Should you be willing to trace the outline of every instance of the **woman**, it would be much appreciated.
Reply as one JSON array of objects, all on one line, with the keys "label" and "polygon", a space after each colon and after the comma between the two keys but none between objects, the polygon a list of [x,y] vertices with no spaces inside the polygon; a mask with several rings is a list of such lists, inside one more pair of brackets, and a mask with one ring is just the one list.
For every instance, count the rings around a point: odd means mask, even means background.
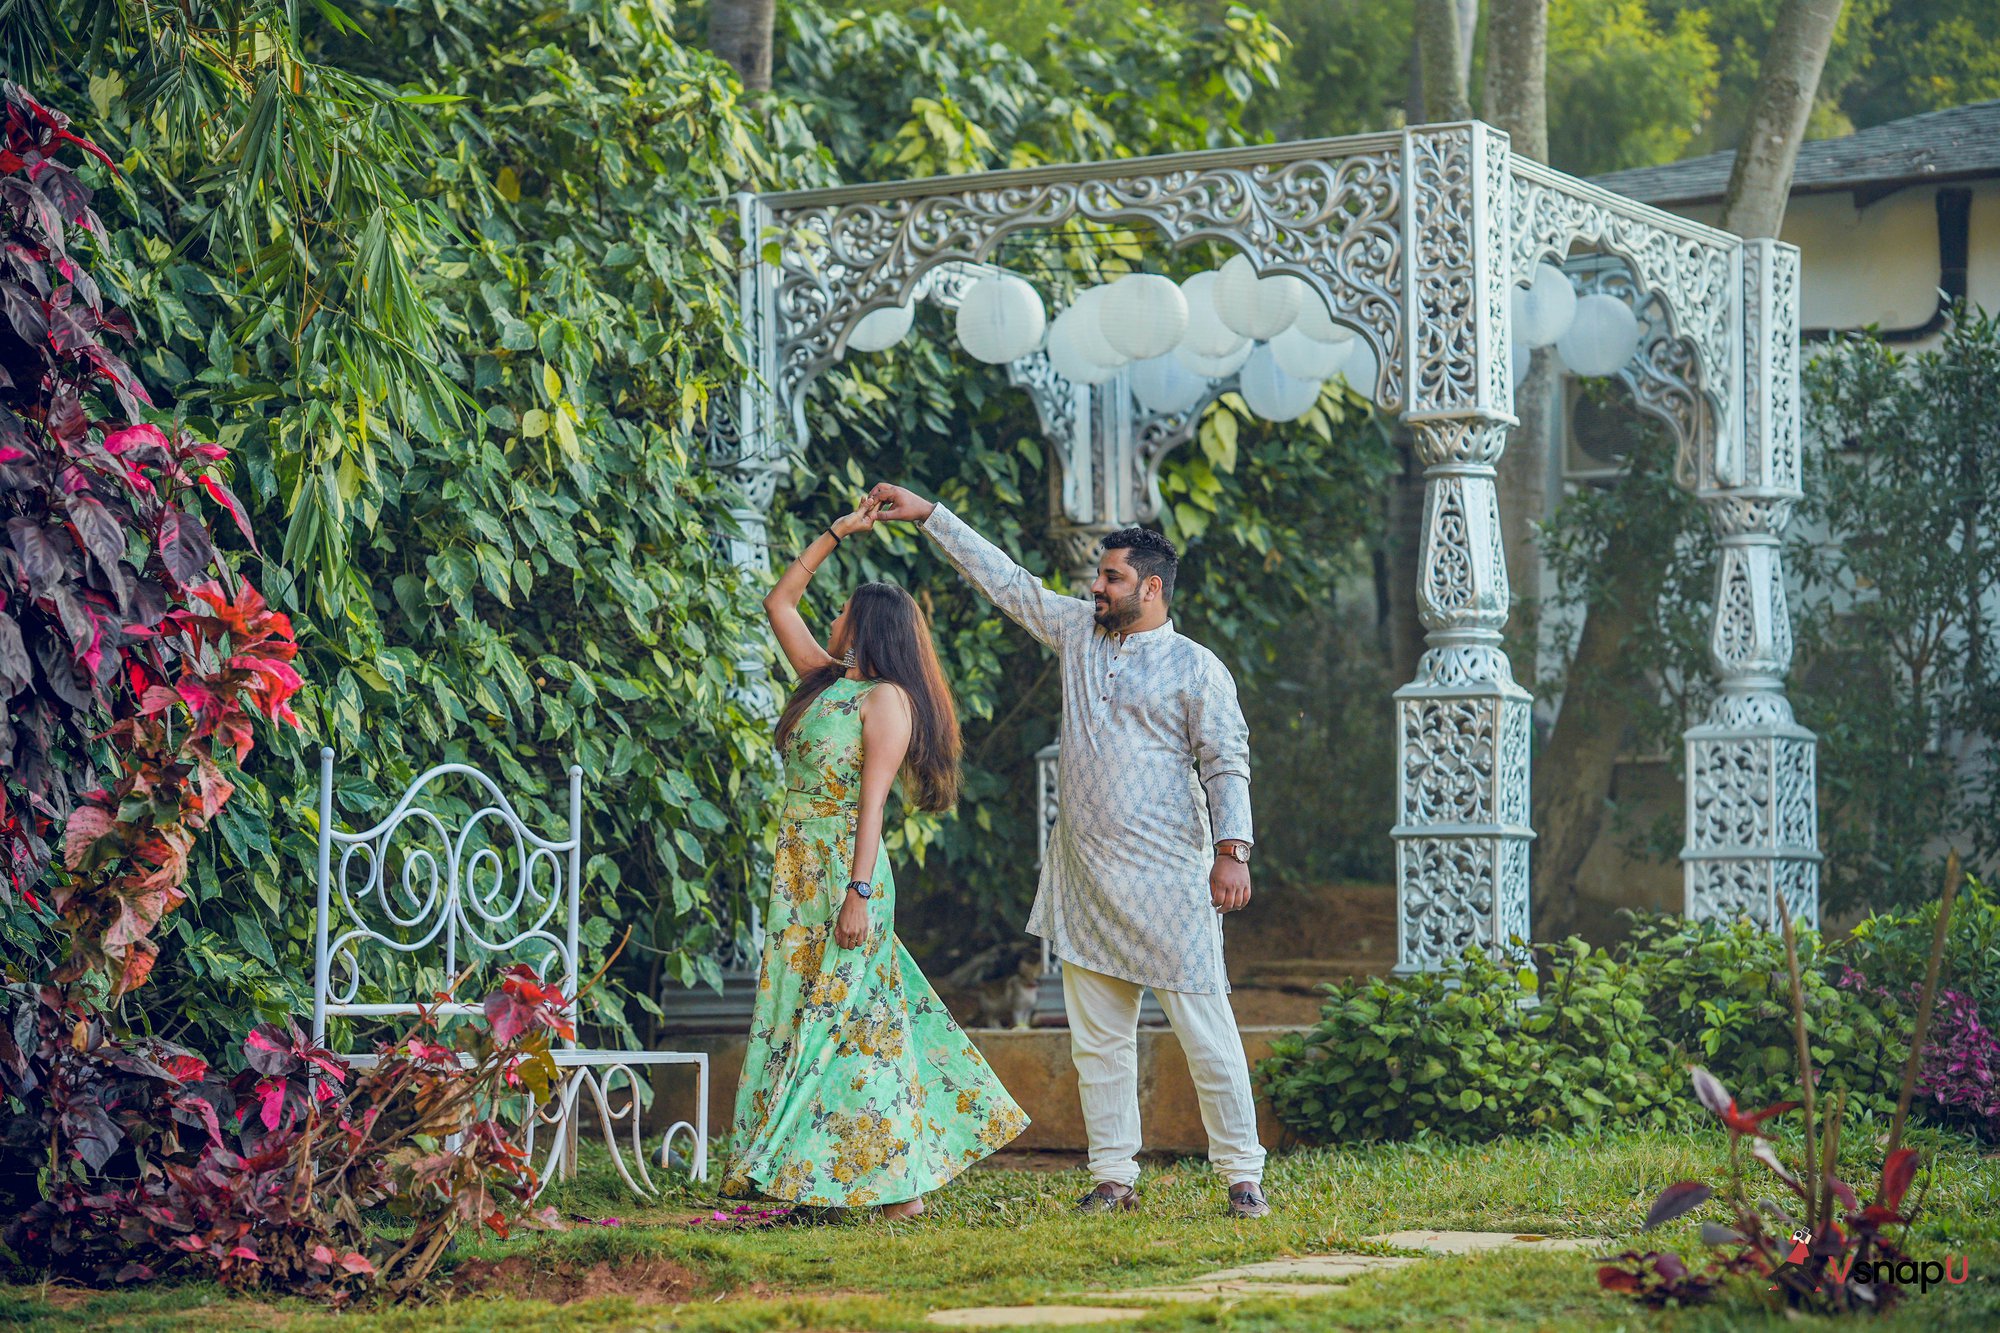
[{"label": "woman", "polygon": [[810,1207],[877,1207],[884,1217],[921,1215],[924,1195],[1016,1137],[1029,1123],[935,994],[893,932],[894,882],[881,844],[885,802],[900,772],[906,803],[928,811],[949,810],[957,798],[960,743],[955,712],[921,611],[906,591],[882,582],[859,587],[832,624],[827,649],[815,640],[796,609],[810,577],[843,539],[873,528],[877,505],[872,500],[839,520],[790,565],[764,603],[778,642],[800,680],[776,729],[789,789],[776,854],[757,1004],[735,1109],[732,1160],[721,1189],[726,1196],[757,1194]]}]

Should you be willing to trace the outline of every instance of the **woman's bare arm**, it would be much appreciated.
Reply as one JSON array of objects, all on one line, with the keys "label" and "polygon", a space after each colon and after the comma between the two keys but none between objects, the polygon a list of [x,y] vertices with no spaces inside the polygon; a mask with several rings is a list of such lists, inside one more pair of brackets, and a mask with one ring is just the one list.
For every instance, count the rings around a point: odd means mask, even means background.
[{"label": "woman's bare arm", "polygon": [[[914,715],[911,704],[900,686],[886,683],[871,690],[861,708],[863,749],[858,822],[848,879],[872,883],[880,853],[886,799],[904,762],[912,736]],[[866,935],[866,903],[849,890],[836,929],[836,942],[843,947],[856,947]]]},{"label": "woman's bare arm", "polygon": [[873,527],[877,502],[868,499],[855,511],[836,520],[829,531],[821,533],[786,569],[763,603],[774,634],[795,674],[801,677],[834,664],[834,659],[812,634],[799,613],[798,605],[813,575],[837,545],[835,537],[844,538]]}]

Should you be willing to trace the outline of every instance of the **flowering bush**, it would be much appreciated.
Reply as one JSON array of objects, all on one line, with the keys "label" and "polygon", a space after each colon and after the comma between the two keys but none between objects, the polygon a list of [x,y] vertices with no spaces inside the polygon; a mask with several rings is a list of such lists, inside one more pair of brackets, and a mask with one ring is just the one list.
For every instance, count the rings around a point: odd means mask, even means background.
[{"label": "flowering bush", "polygon": [[[111,161],[20,88],[3,84],[5,148],[0,148],[0,509],[7,537],[0,560],[0,904],[17,897],[38,908],[35,887],[49,866],[51,831],[62,825],[63,861],[49,899],[67,943],[60,982],[102,970],[117,995],[143,984],[158,956],[152,930],[182,899],[192,842],[234,793],[223,764],[240,764],[251,749],[252,717],[297,724],[286,700],[299,688],[291,626],[220,560],[196,508],[206,502],[227,511],[253,544],[243,508],[215,469],[225,450],[146,419],[152,399],[112,346],[134,332],[129,316],[107,303],[76,251],[103,233],[87,188],[60,155],[73,147]],[[107,787],[89,781],[91,746],[108,740],[115,775]]]},{"label": "flowering bush", "polygon": [[[504,1110],[527,1093],[546,1098],[556,1077],[549,1038],[574,1034],[567,999],[523,966],[510,969],[484,1007],[489,1020],[463,1023],[448,1033],[436,1012],[423,1011],[402,1038],[379,1046],[374,1067],[355,1071],[291,1025],[261,1024],[244,1039],[245,1070],[224,1084],[199,1059],[158,1042],[121,1040],[74,998],[52,987],[17,993],[15,1012],[0,1032],[0,1085],[29,1111],[9,1123],[42,1149],[49,1185],[14,1179],[11,1202],[23,1206],[4,1232],[5,1244],[28,1266],[84,1281],[132,1283],[170,1272],[210,1277],[227,1285],[319,1295],[341,1305],[369,1292],[406,1297],[424,1281],[455,1236],[468,1225],[508,1235],[507,1207],[532,1199],[538,1181],[522,1147],[509,1137]],[[362,1214],[381,1208],[408,1226],[385,1235],[364,1230]],[[32,1050],[7,1034],[33,1030]]]},{"label": "flowering bush", "polygon": [[[2000,1038],[1983,1023],[1979,1007],[1973,998],[1957,990],[1940,989],[1920,1061],[1914,1094],[1935,1104],[1930,1119],[1960,1126],[1989,1139],[2000,1138]],[[1842,987],[1887,1002],[1893,1002],[1888,988],[1874,985],[1858,971],[1845,966],[1839,982]],[[1913,986],[1910,1003],[1916,1003]]]}]

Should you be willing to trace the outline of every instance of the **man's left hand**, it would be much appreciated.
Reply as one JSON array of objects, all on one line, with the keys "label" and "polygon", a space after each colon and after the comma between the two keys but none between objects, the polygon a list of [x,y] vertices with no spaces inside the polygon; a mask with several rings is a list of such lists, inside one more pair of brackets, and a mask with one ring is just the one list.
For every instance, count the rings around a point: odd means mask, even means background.
[{"label": "man's left hand", "polygon": [[1239,910],[1248,905],[1252,892],[1248,865],[1228,855],[1218,854],[1211,871],[1210,882],[1212,903],[1216,910],[1223,913]]}]

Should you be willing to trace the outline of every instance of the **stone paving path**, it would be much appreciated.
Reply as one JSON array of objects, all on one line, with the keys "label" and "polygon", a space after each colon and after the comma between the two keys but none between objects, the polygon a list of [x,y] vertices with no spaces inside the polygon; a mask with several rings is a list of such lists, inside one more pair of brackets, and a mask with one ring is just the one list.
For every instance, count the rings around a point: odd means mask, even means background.
[{"label": "stone paving path", "polygon": [[[1257,1298],[1304,1299],[1336,1294],[1347,1280],[1363,1274],[1384,1272],[1423,1260],[1415,1257],[1336,1253],[1268,1261],[1209,1273],[1185,1281],[1153,1287],[1088,1294],[1090,1299],[1111,1302],[1148,1302],[1144,1305],[1053,1305],[960,1308],[933,1312],[926,1321],[940,1326],[970,1329],[1113,1323],[1138,1318],[1165,1302],[1200,1302]],[[1441,1255],[1459,1255],[1508,1249],[1600,1250],[1613,1244],[1601,1236],[1560,1238],[1531,1233],[1406,1230],[1370,1236],[1369,1241]]]}]

